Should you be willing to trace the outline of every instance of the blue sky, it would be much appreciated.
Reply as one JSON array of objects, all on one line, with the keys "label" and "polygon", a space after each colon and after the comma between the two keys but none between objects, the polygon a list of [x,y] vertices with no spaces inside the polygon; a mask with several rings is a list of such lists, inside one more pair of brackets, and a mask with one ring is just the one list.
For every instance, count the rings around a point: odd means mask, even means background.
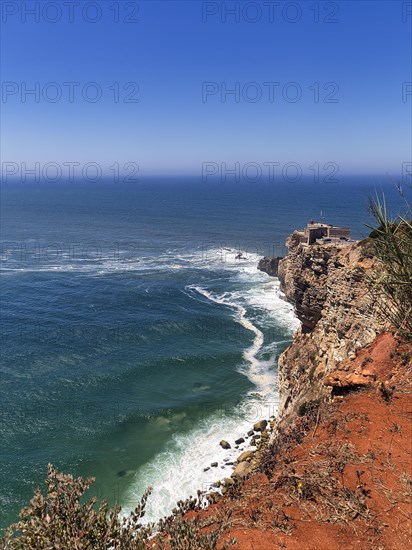
[{"label": "blue sky", "polygon": [[[220,164],[279,162],[280,166],[290,162],[299,163],[304,173],[314,164],[337,163],[341,173],[400,174],[402,163],[411,161],[411,127],[412,91],[402,99],[402,84],[412,82],[411,54],[412,6],[408,2],[351,1],[331,2],[274,2],[272,22],[267,2],[140,1],[136,2],[74,2],[71,22],[67,2],[38,2],[38,15],[24,14],[24,9],[36,9],[35,2],[2,2],[2,162],[30,163],[99,162],[105,172],[114,163],[136,162],[142,174],[200,174],[204,162]],[[223,87],[240,90],[239,97],[222,94]],[[215,93],[201,96],[206,82]],[[98,91],[103,95],[94,103],[83,98],[93,98]],[[61,98],[54,102],[44,100],[44,94],[52,99],[61,92]],[[69,82],[74,82],[72,103],[69,99]],[[23,91],[37,87],[40,97]],[[238,16],[225,13],[225,9],[238,11]],[[125,17],[139,21],[126,24]],[[119,102],[114,101],[117,85]],[[314,21],[317,6],[319,22]],[[59,21],[56,6],[61,8]],[[119,22],[114,21],[117,8]],[[85,3],[89,10],[82,14]]]}]

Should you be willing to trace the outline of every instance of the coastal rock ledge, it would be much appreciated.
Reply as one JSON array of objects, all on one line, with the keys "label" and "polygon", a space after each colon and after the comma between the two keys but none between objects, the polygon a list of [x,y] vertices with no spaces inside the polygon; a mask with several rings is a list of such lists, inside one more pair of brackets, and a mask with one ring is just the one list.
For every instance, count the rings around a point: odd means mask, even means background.
[{"label": "coastal rock ledge", "polygon": [[259,270],[266,273],[271,276],[276,277],[278,276],[278,269],[279,263],[282,259],[281,257],[265,256],[259,261],[258,266]]}]

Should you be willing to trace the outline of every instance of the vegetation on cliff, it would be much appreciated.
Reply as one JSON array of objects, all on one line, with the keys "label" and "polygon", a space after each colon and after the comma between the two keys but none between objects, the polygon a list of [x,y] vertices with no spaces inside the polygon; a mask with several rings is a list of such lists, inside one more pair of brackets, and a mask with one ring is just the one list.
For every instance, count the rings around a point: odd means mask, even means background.
[{"label": "vegetation on cliff", "polygon": [[[117,506],[111,511],[104,500],[97,507],[97,500],[94,496],[89,501],[81,498],[93,482],[93,478],[84,479],[59,472],[49,464],[46,482],[47,488],[45,496],[38,487],[29,505],[20,512],[20,521],[10,526],[0,544],[3,550],[51,549],[70,550],[74,549],[89,550],[146,550],[149,544],[159,550],[206,550],[215,549],[218,541],[226,527],[225,523],[217,519],[213,529],[204,530],[205,524],[197,517],[190,519],[182,516],[197,508],[197,500],[191,498],[186,501],[179,501],[173,515],[160,521],[156,524],[143,525],[141,520],[145,513],[145,508],[151,489],[147,490],[133,512],[126,517],[121,517],[121,507]],[[234,540],[229,540],[218,547],[224,550],[233,544]]]},{"label": "vegetation on cliff", "polygon": [[374,254],[382,268],[371,278],[372,290],[376,294],[384,314],[403,336],[412,342],[412,226],[411,205],[405,195],[402,187],[398,186],[399,191],[405,201],[406,213],[390,217],[386,207],[385,198],[377,197],[369,202],[371,211],[377,223],[377,227],[371,227],[372,231],[370,235],[373,241]]}]

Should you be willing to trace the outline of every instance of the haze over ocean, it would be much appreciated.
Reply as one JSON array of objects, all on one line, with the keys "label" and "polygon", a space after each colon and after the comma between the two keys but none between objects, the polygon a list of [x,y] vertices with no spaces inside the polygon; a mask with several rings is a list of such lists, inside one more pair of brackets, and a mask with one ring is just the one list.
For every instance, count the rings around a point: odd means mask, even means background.
[{"label": "haze over ocean", "polygon": [[[285,237],[312,218],[351,228],[355,240],[368,235],[368,198],[384,190],[390,212],[403,207],[394,182],[401,182],[406,193],[412,178],[412,145],[411,2],[395,1],[284,2],[156,1],[43,2],[5,1],[1,3],[1,361],[0,528],[11,523],[45,477],[47,462],[72,475],[95,476],[97,496],[133,509],[148,484],[155,487],[146,518],[155,519],[171,511],[175,502],[216,481],[216,470],[209,465],[237,452],[224,453],[218,441],[242,436],[254,421],[277,412],[276,363],[298,326],[292,306],[283,300],[276,280],[257,270],[257,262],[264,255],[285,255]],[[231,474],[228,466],[219,475]]]}]

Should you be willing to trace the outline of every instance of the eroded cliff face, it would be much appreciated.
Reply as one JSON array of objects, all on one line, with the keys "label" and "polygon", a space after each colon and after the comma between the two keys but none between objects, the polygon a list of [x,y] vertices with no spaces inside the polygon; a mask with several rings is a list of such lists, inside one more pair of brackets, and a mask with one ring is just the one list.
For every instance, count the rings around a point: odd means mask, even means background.
[{"label": "eroded cliff face", "polygon": [[301,246],[296,235],[292,233],[287,242],[289,253],[286,258],[279,262],[278,275],[282,289],[288,300],[294,304],[296,313],[302,324],[295,336],[292,344],[279,358],[279,389],[280,397],[279,416],[280,420],[285,419],[289,413],[296,411],[304,403],[320,397],[324,393],[330,392],[330,386],[325,384],[325,377],[335,370],[342,361],[355,357],[358,350],[371,343],[386,327],[377,307],[368,288],[367,277],[376,267],[367,241],[357,242],[346,246],[320,245]]}]

